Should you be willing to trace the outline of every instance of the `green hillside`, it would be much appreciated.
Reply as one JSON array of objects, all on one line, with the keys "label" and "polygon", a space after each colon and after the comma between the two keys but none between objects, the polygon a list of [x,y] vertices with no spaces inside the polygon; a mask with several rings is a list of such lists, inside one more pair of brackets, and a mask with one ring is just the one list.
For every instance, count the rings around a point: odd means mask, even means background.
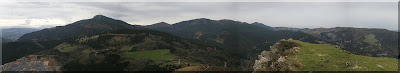
[{"label": "green hillside", "polygon": [[215,44],[205,43],[199,42],[199,40],[182,39],[182,38],[171,35],[167,33],[149,30],[136,30],[124,29],[122,30],[117,30],[112,32],[85,37],[77,38],[72,38],[68,40],[63,41],[63,43],[54,43],[59,44],[50,49],[45,49],[39,52],[30,55],[50,55],[58,57],[56,59],[61,67],[61,71],[174,71],[174,70],[186,67],[195,66],[208,67],[219,68],[219,67],[223,68],[225,62],[231,69],[240,68],[234,65],[238,63],[238,58],[224,51],[222,47],[215,46]]},{"label": "green hillside", "polygon": [[378,57],[371,57],[352,54],[342,50],[331,45],[321,44],[313,44],[300,41],[295,41],[301,45],[300,50],[298,50],[297,54],[291,55],[289,55],[287,59],[291,69],[297,71],[394,71],[398,70],[398,61],[397,59]]}]

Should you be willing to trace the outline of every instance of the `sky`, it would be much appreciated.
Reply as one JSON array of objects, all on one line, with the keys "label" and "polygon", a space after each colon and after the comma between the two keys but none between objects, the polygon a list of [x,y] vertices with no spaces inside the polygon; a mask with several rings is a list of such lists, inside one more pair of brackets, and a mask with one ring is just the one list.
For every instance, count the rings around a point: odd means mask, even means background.
[{"label": "sky", "polygon": [[206,18],[216,20],[227,19],[249,23],[258,22],[274,27],[314,28],[324,27],[322,28],[342,27],[373,28],[382,28],[392,30],[398,30],[398,2],[392,0],[392,2],[289,2],[223,2],[225,1],[219,2],[23,2],[0,2],[0,26],[2,28],[20,27],[39,28],[59,26],[63,26],[80,20],[93,18],[92,17],[99,14],[124,21],[130,24],[141,25],[149,25],[160,22],[166,22],[172,24],[183,21],[199,18]]}]

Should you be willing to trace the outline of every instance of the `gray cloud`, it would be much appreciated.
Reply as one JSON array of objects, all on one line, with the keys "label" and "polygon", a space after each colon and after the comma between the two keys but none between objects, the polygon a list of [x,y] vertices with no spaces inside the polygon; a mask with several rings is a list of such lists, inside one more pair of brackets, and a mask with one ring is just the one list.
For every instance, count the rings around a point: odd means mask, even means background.
[{"label": "gray cloud", "polygon": [[331,27],[349,27],[372,28],[383,28],[393,30],[397,29],[398,25],[398,9],[397,11],[398,4],[395,2],[260,2],[257,3],[253,2],[77,2],[63,2],[59,3],[49,2],[19,2],[21,3],[1,4],[0,8],[6,10],[5,12],[1,12],[2,18],[7,19],[47,19],[51,21],[50,19],[60,19],[66,21],[66,24],[74,22],[79,20],[91,18],[95,15],[100,14],[125,21],[132,24],[148,25],[162,21],[170,23],[176,23],[181,21],[199,18],[208,18],[217,20],[222,19],[229,19],[251,23],[254,22],[260,22],[270,26],[279,27],[315,28],[322,27],[330,28]]}]

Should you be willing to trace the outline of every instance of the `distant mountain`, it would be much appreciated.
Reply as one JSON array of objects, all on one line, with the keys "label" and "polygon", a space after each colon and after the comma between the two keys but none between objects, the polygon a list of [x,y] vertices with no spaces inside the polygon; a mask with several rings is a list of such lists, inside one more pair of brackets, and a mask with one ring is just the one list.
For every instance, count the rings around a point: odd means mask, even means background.
[{"label": "distant mountain", "polygon": [[306,33],[314,36],[324,40],[325,42],[320,41],[322,42],[320,43],[325,43],[334,44],[339,46],[343,49],[351,52],[355,54],[359,54],[367,56],[382,57],[388,57],[397,58],[398,56],[398,33],[384,29],[379,29],[359,28],[346,27],[326,28],[306,29],[279,27],[281,28],[275,28],[276,31],[285,30],[298,31]]},{"label": "distant mountain", "polygon": [[27,33],[31,33],[32,32],[37,31],[40,29],[30,28],[8,28],[6,29],[2,29],[2,37],[6,39],[8,39],[11,41],[9,42],[15,41],[23,35]]},{"label": "distant mountain", "polygon": [[58,27],[49,28],[34,32],[23,35],[22,37],[17,40],[21,42],[26,41],[42,41],[55,40],[59,40],[74,37],[79,37],[88,36],[111,31],[121,29],[131,29],[132,27],[133,26],[123,21],[114,19],[101,15],[97,15],[90,19],[82,20],[81,20],[65,26],[56,26]]}]

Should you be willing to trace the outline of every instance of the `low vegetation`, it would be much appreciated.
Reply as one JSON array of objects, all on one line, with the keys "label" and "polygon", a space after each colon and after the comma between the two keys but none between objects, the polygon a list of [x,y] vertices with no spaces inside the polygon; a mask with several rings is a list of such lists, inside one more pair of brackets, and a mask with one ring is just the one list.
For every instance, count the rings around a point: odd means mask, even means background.
[{"label": "low vegetation", "polygon": [[100,36],[97,35],[95,36],[89,37],[85,37],[77,39],[77,40],[79,43],[88,42],[90,40],[95,40]]}]

